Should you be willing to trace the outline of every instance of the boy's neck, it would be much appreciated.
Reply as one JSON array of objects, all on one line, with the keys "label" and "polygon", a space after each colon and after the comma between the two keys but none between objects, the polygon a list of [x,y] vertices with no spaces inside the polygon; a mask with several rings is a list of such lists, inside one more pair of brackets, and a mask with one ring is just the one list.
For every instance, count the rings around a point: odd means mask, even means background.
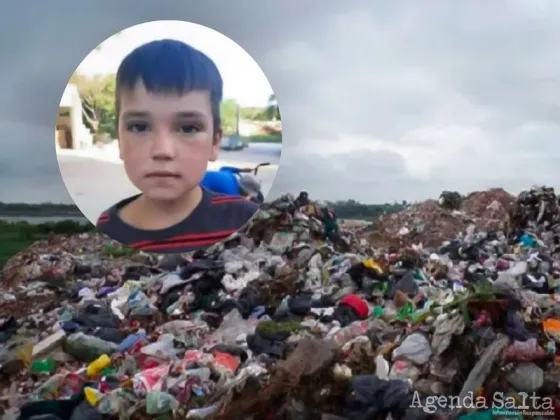
[{"label": "boy's neck", "polygon": [[120,216],[127,223],[137,228],[147,230],[158,230],[167,228],[173,226],[187,218],[196,208],[201,201],[203,196],[202,188],[199,186],[175,201],[169,201],[151,200],[143,194],[127,206],[122,209]]}]

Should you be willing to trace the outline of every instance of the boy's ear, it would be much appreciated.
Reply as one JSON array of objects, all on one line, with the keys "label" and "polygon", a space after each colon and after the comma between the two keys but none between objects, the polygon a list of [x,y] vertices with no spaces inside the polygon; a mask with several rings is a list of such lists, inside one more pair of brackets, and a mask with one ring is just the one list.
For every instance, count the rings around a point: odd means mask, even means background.
[{"label": "boy's ear", "polygon": [[220,128],[215,130],[214,136],[212,144],[212,148],[209,161],[213,162],[217,160],[219,152],[221,145],[223,134],[223,130]]}]

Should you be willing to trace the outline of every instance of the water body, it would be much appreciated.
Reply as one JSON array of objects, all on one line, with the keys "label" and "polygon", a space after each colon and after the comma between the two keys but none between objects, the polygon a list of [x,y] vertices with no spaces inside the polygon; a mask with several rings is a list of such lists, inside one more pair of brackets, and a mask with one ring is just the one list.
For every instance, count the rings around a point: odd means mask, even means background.
[{"label": "water body", "polygon": [[66,220],[70,220],[78,222],[85,224],[90,223],[85,217],[79,216],[55,216],[37,217],[15,216],[0,216],[0,220],[14,223],[21,222],[26,222],[30,224],[54,223]]}]

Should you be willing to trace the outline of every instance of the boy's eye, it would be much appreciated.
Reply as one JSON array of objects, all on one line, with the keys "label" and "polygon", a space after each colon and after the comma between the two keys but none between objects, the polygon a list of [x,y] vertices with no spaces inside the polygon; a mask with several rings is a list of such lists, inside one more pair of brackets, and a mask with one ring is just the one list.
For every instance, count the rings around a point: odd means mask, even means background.
[{"label": "boy's eye", "polygon": [[140,123],[134,122],[136,123],[129,123],[127,126],[128,131],[137,133],[141,133],[147,131],[149,127],[148,124],[144,123]]},{"label": "boy's eye", "polygon": [[178,131],[183,134],[194,134],[199,132],[200,130],[198,127],[192,124],[182,124],[184,125],[180,125]]}]

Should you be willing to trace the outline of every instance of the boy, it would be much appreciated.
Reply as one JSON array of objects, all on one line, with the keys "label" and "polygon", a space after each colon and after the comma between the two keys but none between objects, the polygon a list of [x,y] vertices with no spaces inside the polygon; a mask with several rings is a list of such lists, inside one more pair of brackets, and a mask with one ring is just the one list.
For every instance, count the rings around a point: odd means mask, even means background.
[{"label": "boy", "polygon": [[222,241],[243,227],[258,210],[258,205],[244,198],[214,193],[200,186],[209,161],[217,161],[222,135],[220,116],[220,105],[222,98],[223,82],[215,63],[203,53],[179,41],[173,40],[159,40],[142,45],[130,53],[120,64],[116,77],[116,108],[119,148],[128,178],[142,193],[120,201],[101,214],[96,225],[110,237],[122,243],[147,252],[170,253],[185,253]]}]

